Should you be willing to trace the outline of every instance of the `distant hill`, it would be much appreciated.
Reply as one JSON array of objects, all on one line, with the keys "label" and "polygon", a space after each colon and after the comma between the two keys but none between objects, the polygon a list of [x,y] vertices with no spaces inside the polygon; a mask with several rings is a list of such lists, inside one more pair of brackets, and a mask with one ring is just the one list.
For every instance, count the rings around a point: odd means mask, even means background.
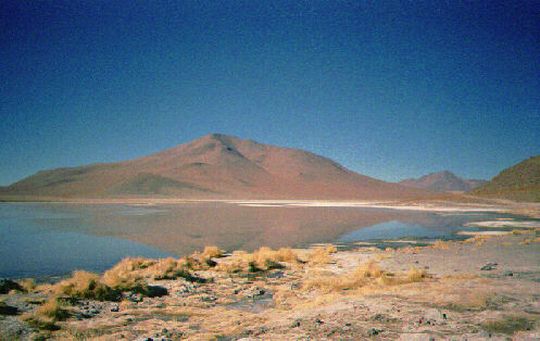
[{"label": "distant hill", "polygon": [[469,191],[487,182],[486,180],[463,179],[448,171],[442,171],[440,172],[432,173],[421,177],[417,179],[407,179],[399,182],[399,184],[410,187],[425,189],[436,192],[459,191]]},{"label": "distant hill", "polygon": [[473,190],[471,194],[482,196],[498,198],[502,198],[519,201],[540,202],[540,155],[530,158],[504,170],[487,183]]},{"label": "distant hill", "polygon": [[211,134],[185,144],[145,157],[129,161],[41,171],[9,186],[1,191],[0,198],[25,197],[84,198],[168,197],[181,198],[249,198],[332,199],[396,199],[429,197],[432,193],[378,180],[353,172],[331,160],[302,150],[272,146],[219,134]]}]

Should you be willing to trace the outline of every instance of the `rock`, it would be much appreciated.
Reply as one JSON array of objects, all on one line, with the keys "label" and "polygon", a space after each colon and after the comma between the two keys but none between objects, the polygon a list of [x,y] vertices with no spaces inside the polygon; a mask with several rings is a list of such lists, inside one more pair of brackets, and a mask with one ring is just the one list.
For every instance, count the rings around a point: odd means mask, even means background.
[{"label": "rock", "polygon": [[199,298],[202,300],[200,301],[205,302],[215,302],[217,299],[218,298],[212,295],[205,295]]},{"label": "rock", "polygon": [[295,322],[294,320],[290,327],[293,328],[295,328],[300,327],[301,323],[301,320],[300,319],[296,319]]},{"label": "rock", "polygon": [[126,298],[128,300],[135,303],[142,302],[143,300],[143,295],[139,293],[130,293],[132,294],[128,294]]},{"label": "rock", "polygon": [[247,294],[246,292],[246,297],[251,298],[256,298],[256,297],[264,295],[266,292],[263,288],[255,287],[252,289],[248,290]]},{"label": "rock", "polygon": [[504,276],[512,277],[514,275],[512,271],[506,270],[508,271],[504,271],[503,273],[503,277]]},{"label": "rock", "polygon": [[18,309],[15,307],[10,306],[4,303],[5,302],[0,302],[0,315],[14,315],[18,314]]},{"label": "rock", "polygon": [[425,312],[424,317],[424,322],[429,325],[430,324],[432,325],[438,322],[441,322],[447,318],[446,315],[439,310],[432,308],[434,309],[429,309]]},{"label": "rock", "polygon": [[368,336],[374,336],[379,334],[383,331],[382,329],[374,328],[370,328],[367,333]]},{"label": "rock", "polygon": [[285,275],[286,274],[282,271],[274,271],[276,272],[272,272],[267,275],[267,278],[274,278],[279,279],[284,277]]},{"label": "rock", "polygon": [[110,311],[113,312],[119,312],[119,306],[118,304],[114,304],[111,308]]},{"label": "rock", "polygon": [[483,271],[490,271],[495,269],[498,264],[496,263],[487,263],[487,264],[481,267],[480,270]]},{"label": "rock", "polygon": [[10,292],[12,290],[23,291],[23,289],[17,282],[7,279],[0,279],[0,294],[6,294]]},{"label": "rock", "polygon": [[168,290],[164,287],[155,285],[149,285],[147,289],[147,293],[146,293],[148,297],[159,297],[164,296],[168,294]]}]

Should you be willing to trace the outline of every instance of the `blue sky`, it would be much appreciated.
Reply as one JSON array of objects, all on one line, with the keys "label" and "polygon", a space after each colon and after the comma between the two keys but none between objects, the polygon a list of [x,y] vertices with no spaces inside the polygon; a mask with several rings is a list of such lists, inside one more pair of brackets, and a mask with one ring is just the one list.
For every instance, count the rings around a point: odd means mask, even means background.
[{"label": "blue sky", "polygon": [[331,158],[360,173],[391,181],[446,169],[465,177],[489,178],[511,165],[540,152],[540,3],[536,1],[428,1],[424,2],[368,1],[24,1],[3,0],[0,6],[0,185],[6,185],[42,169],[123,160],[149,154],[215,131],[273,144],[305,149]]}]

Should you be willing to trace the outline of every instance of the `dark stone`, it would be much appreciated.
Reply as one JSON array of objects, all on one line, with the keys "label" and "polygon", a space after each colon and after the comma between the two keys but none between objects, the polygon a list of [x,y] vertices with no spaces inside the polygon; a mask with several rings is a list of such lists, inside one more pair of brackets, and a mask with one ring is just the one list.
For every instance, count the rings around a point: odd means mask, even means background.
[{"label": "dark stone", "polygon": [[291,323],[291,328],[301,327],[300,326],[301,324],[301,320],[297,319],[298,320],[293,321],[292,325]]},{"label": "dark stone", "polygon": [[274,271],[276,272],[272,272],[267,275],[267,278],[274,278],[279,279],[284,277],[285,275],[283,271]]},{"label": "dark stone", "polygon": [[148,286],[146,293],[147,296],[150,297],[159,297],[164,296],[168,294],[168,290],[164,287],[160,286]]},{"label": "dark stone", "polygon": [[110,311],[113,312],[118,312],[119,310],[119,305],[116,304],[112,306]]},{"label": "dark stone", "polygon": [[383,330],[375,328],[370,328],[368,331],[368,336],[375,336],[381,333]]},{"label": "dark stone", "polygon": [[512,276],[514,275],[512,271],[507,271],[509,270],[503,272],[503,276],[513,277]]},{"label": "dark stone", "polygon": [[481,267],[480,270],[483,271],[490,271],[495,269],[498,264],[496,263],[487,263],[487,264]]},{"label": "dark stone", "polygon": [[0,279],[0,294],[6,294],[10,292],[12,290],[23,291],[23,289],[17,282],[7,279]]},{"label": "dark stone", "polygon": [[15,307],[10,306],[2,302],[0,302],[0,315],[17,315],[18,313],[18,309]]}]

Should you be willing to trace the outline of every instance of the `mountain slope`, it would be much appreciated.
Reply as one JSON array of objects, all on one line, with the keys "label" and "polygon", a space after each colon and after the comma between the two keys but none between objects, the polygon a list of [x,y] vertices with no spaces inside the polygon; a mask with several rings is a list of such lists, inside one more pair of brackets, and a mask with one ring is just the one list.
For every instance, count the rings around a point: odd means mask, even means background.
[{"label": "mountain slope", "polygon": [[468,191],[483,184],[488,181],[471,179],[463,179],[448,171],[442,171],[440,172],[432,173],[421,177],[417,179],[407,179],[398,183],[405,186],[425,189],[437,192],[454,191]]},{"label": "mountain slope", "polygon": [[489,197],[509,199],[519,201],[529,201],[540,202],[540,155],[530,158],[504,170],[487,183],[473,190],[470,194]]},{"label": "mountain slope", "polygon": [[427,192],[381,181],[355,173],[328,159],[302,150],[278,147],[218,134],[211,134],[185,144],[145,157],[123,162],[41,171],[6,188],[3,192],[3,196],[58,197],[71,198],[102,198],[152,196],[186,198],[230,198],[351,199],[379,199],[429,197]]}]

